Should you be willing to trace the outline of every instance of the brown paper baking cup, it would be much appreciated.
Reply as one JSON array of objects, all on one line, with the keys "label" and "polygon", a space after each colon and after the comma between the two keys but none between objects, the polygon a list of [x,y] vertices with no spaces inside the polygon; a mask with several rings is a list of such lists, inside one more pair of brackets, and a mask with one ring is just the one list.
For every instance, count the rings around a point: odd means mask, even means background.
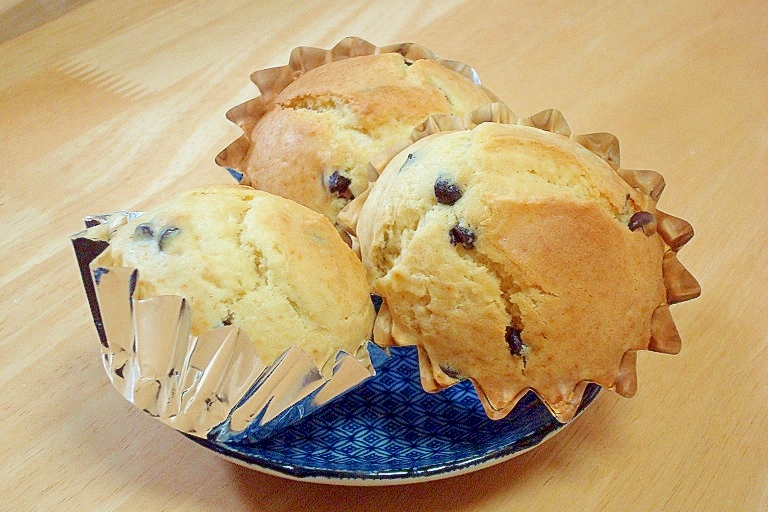
[{"label": "brown paper baking cup", "polygon": [[[134,297],[139,270],[125,267],[91,268],[91,262],[108,246],[111,233],[118,227],[141,214],[136,212],[117,212],[111,214],[87,217],[85,222],[87,229],[71,236],[92,315],[101,343],[101,358],[108,378],[115,388],[133,405],[180,432],[191,436],[224,442],[255,442],[294,423],[350,390],[375,374],[375,368],[385,355],[368,341],[363,342],[355,355],[340,350],[324,369],[318,368],[304,351],[294,345],[274,361],[264,361],[244,331],[234,325],[216,328],[198,337],[190,334],[191,310],[186,300],[179,296],[161,296],[138,300]],[[374,349],[373,363],[369,347]]]},{"label": "brown paper baking cup", "polygon": [[[633,218],[623,219],[630,224],[630,229],[643,229],[647,234],[658,233],[665,244],[663,263],[663,278],[667,293],[666,302],[658,306],[651,318],[651,338],[647,350],[675,355],[681,348],[680,338],[669,310],[669,305],[698,297],[701,290],[697,281],[676,258],[677,253],[694,235],[690,223],[656,209],[656,203],[665,185],[663,178],[658,172],[647,170],[628,170],[620,167],[619,141],[613,134],[597,133],[574,135],[563,115],[555,109],[545,110],[528,117],[518,117],[504,104],[496,103],[486,105],[462,117],[447,115],[434,115],[413,130],[409,140],[374,157],[370,163],[372,176],[378,176],[394,157],[419,140],[451,131],[470,130],[483,123],[495,123],[528,126],[572,139],[608,163],[618,175],[639,193],[638,201],[645,213],[649,213],[653,221],[647,224],[638,220],[636,228],[632,227]],[[616,384],[611,389],[624,396],[633,396],[637,388],[636,351],[628,351],[620,363]],[[374,183],[373,181],[367,191],[350,202],[339,214],[338,221],[347,231],[353,240],[353,247],[358,248],[355,233],[360,212]],[[391,336],[392,315],[384,298],[374,328],[374,341],[382,347],[395,346],[399,343]],[[566,422],[572,418],[582,398],[587,382],[578,382],[573,392],[573,403],[565,410],[556,410],[549,404],[545,404],[559,421]],[[523,390],[511,401],[495,409],[478,388],[483,407],[490,418],[499,419],[505,417],[528,390]],[[435,392],[447,386],[436,383],[428,359],[419,347],[420,372],[425,389]]]},{"label": "brown paper baking cup", "polygon": [[500,101],[493,93],[482,85],[479,76],[471,66],[458,61],[443,59],[430,50],[414,43],[402,43],[378,47],[363,39],[356,37],[346,37],[330,49],[301,46],[293,49],[287,65],[255,71],[250,76],[251,80],[258,88],[261,94],[256,97],[230,109],[226,115],[228,120],[242,128],[243,134],[218,154],[215,160],[218,165],[225,168],[243,185],[251,184],[245,172],[246,163],[245,159],[252,142],[250,136],[253,127],[270,108],[273,98],[305,72],[328,63],[353,57],[387,53],[398,53],[408,60],[432,59],[446,67],[467,77],[484,90],[487,95],[495,101]]}]

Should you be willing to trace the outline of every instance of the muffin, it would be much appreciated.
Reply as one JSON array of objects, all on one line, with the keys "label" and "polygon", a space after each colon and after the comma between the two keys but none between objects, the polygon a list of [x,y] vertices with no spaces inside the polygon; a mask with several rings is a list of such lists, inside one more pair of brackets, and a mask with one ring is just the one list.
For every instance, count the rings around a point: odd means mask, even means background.
[{"label": "muffin", "polygon": [[[384,299],[374,333],[375,342],[382,345],[417,345],[423,388],[435,392],[463,379],[471,379],[490,418],[503,418],[528,390],[534,390],[558,420],[566,422],[575,415],[588,381],[630,396],[636,391],[635,352],[646,349],[674,353],[679,350],[679,339],[667,304],[698,296],[698,284],[677,261],[675,251],[691,237],[690,225],[656,210],[660,175],[622,171],[637,187],[631,186],[608,162],[569,136],[523,125],[485,122],[470,130],[442,131],[425,136],[391,159],[360,204],[354,228],[374,292]],[[570,133],[562,117],[547,115],[550,128]]]},{"label": "muffin", "polygon": [[366,189],[370,178],[368,164],[371,157],[406,140],[412,129],[432,114],[463,115],[496,98],[482,86],[471,69],[458,63],[440,60],[428,51],[414,45],[401,45],[380,49],[350,37],[331,51],[318,54],[301,49],[292,56],[291,63],[303,62],[292,67],[291,79],[285,79],[285,67],[254,73],[254,79],[262,90],[262,96],[230,112],[230,117],[244,129],[244,136],[220,154],[216,162],[243,177],[241,183],[291,199],[327,216],[335,224],[339,212],[347,203]]},{"label": "muffin", "polygon": [[319,368],[341,350],[353,354],[370,337],[374,316],[365,270],[358,258],[339,236],[337,231],[325,217],[286,199],[239,185],[215,185],[190,189],[117,229],[110,239],[108,248],[91,264],[92,268],[130,267],[139,269],[135,299],[178,294],[189,302],[191,309],[191,334],[198,336],[220,326],[233,325],[241,328],[255,345],[261,358],[269,365],[291,346],[299,346]]}]

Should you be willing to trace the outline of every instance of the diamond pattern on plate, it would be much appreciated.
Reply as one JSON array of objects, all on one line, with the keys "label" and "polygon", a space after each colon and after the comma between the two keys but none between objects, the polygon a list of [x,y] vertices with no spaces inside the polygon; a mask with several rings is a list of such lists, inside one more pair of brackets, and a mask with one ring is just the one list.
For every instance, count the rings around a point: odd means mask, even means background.
[{"label": "diamond pattern on plate", "polygon": [[[239,459],[247,464],[270,469],[295,477],[318,476],[329,478],[394,479],[433,475],[460,470],[497,458],[505,457],[536,445],[549,435],[562,427],[532,392],[526,395],[511,414],[502,420],[494,421],[488,419],[470,382],[466,381],[435,394],[424,393],[420,385],[415,347],[391,348],[391,357],[380,369],[377,376],[296,424],[256,444],[216,443],[204,441],[200,443],[222,454]],[[599,391],[599,386],[590,385],[585,395],[582,409],[593,400]]]}]

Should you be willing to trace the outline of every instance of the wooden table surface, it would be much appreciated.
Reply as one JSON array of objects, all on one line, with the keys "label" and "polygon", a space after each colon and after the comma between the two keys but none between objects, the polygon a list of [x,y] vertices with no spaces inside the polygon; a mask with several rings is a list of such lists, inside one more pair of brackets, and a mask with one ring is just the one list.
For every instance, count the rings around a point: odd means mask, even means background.
[{"label": "wooden table surface", "polygon": [[[768,34],[768,3],[761,1],[622,2],[419,0],[356,3],[345,0],[303,1],[112,1],[94,0],[0,43],[0,220],[3,242],[0,251],[0,510],[44,510],[344,510],[612,510],[675,511],[768,510]],[[692,223],[697,234],[679,255],[703,286],[701,298],[672,307],[684,343],[680,355],[639,354],[639,392],[631,400],[606,392],[564,432],[528,453],[486,469],[439,481],[394,487],[348,488],[289,481],[239,467],[198,446],[127,403],[107,382],[69,239],[87,214],[146,208],[184,187],[231,180],[213,161],[216,154],[241,133],[223,117],[226,110],[258,93],[247,77],[255,69],[286,64],[291,48],[302,45],[329,48],[348,34],[382,45],[412,40],[443,56],[473,64],[485,84],[522,116],[552,107],[562,110],[575,133],[608,131],[620,138],[623,168],[659,170],[668,182],[659,207]]]}]

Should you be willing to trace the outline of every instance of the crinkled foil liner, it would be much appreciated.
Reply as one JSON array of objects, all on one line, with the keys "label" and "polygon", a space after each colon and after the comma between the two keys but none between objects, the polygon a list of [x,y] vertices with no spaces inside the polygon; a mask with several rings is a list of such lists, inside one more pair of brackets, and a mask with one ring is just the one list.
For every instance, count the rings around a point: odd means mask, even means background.
[{"label": "crinkled foil liner", "polygon": [[250,181],[245,173],[246,164],[245,159],[251,145],[250,135],[254,126],[270,108],[275,97],[290,84],[307,71],[328,63],[353,57],[389,53],[397,53],[409,60],[431,59],[452,70],[464,75],[480,87],[494,102],[502,102],[494,93],[483,86],[477,73],[471,66],[458,61],[443,59],[430,50],[415,43],[401,43],[379,47],[363,39],[356,37],[346,37],[329,50],[319,48],[302,46],[292,49],[288,65],[255,71],[250,75],[251,80],[258,88],[261,95],[232,108],[226,114],[228,120],[237,125],[243,130],[244,134],[219,153],[215,160],[218,165],[225,168],[243,185],[249,185]]},{"label": "crinkled foil liner", "polygon": [[90,264],[108,245],[111,231],[137,216],[141,212],[117,212],[85,218],[86,230],[71,236],[93,318],[101,343],[102,362],[110,382],[132,404],[171,427],[185,434],[218,442],[254,443],[294,423],[371,377],[388,356],[367,340],[353,356],[342,351],[321,371],[299,347],[292,347],[268,365],[261,359],[255,346],[244,332],[235,326],[216,328],[198,337],[190,335],[191,309],[181,296],[160,296],[136,301],[134,294],[138,276],[138,269],[119,267],[91,269]]},{"label": "crinkled foil liner", "polygon": [[[677,259],[676,254],[693,236],[693,228],[688,222],[656,209],[656,203],[665,186],[662,175],[652,170],[627,170],[620,167],[619,140],[611,133],[598,133],[574,135],[562,113],[555,109],[549,109],[521,119],[502,103],[486,104],[462,117],[450,115],[434,115],[412,130],[410,139],[375,156],[369,163],[371,176],[377,177],[395,156],[420,139],[443,132],[470,130],[484,122],[528,126],[571,138],[608,163],[621,178],[642,195],[642,207],[654,215],[654,225],[646,227],[659,233],[666,246],[662,268],[667,295],[666,302],[654,311],[651,321],[651,338],[647,350],[674,355],[680,351],[681,341],[669,309],[670,305],[699,297],[701,290],[698,282]],[[617,380],[612,389],[624,397],[634,396],[637,388],[636,352],[630,351],[625,354],[620,364]],[[355,234],[357,220],[373,183],[340,211],[338,221],[352,240],[352,247],[360,253]],[[382,347],[397,345],[390,332],[392,317],[384,298],[374,328],[374,340]],[[489,418],[500,419],[508,415],[520,399],[527,393],[527,389],[522,391],[512,401],[500,408],[493,408],[478,389],[482,404]],[[564,411],[556,410],[542,399],[557,421],[566,422],[572,419],[577,407]],[[578,382],[574,388],[572,404],[580,404],[588,382]],[[422,354],[420,354],[420,370],[423,375],[431,370],[421,364]]]}]

